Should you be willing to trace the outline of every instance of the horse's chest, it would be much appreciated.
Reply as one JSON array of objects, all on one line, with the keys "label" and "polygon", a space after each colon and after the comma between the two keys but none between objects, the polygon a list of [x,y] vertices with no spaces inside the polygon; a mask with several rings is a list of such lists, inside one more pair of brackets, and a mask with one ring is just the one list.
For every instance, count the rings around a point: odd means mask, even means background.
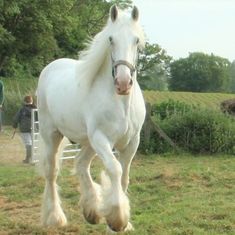
[{"label": "horse's chest", "polygon": [[99,102],[91,103],[91,106],[87,112],[89,115],[89,126],[92,126],[93,131],[91,132],[98,130],[104,133],[104,134],[111,142],[116,143],[118,142],[127,143],[139,132],[142,125],[145,113],[144,110],[144,105],[143,101],[138,102],[132,98],[132,102],[126,97],[107,96],[105,100],[104,96],[100,96],[98,100],[97,96],[96,98]]},{"label": "horse's chest", "polygon": [[128,146],[127,145],[133,138],[138,132],[140,128],[138,124],[139,123],[134,122],[129,120],[130,121],[126,121],[124,125],[124,121],[122,124],[123,128],[125,125],[125,128],[120,129],[118,137],[115,142],[115,146],[121,149],[126,147],[124,146]]},{"label": "horse's chest", "polygon": [[142,124],[142,120],[138,116],[132,115],[130,115],[125,117],[120,121],[119,125],[123,128],[119,128],[120,132],[119,133],[119,137],[117,141],[119,144],[124,146],[125,145],[138,133],[141,128]]},{"label": "horse's chest", "polygon": [[101,130],[102,130],[109,139],[113,139],[114,143],[115,142],[120,139],[126,139],[133,135],[139,127],[139,123],[136,119],[122,113],[116,112],[110,112],[110,110],[108,110],[101,113],[103,114],[96,118],[96,123],[95,128]]}]

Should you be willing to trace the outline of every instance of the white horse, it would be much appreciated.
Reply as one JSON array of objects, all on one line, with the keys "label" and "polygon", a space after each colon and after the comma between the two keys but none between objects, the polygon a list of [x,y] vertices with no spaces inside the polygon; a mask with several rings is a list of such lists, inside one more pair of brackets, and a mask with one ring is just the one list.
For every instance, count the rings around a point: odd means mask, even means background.
[{"label": "white horse", "polygon": [[[139,144],[140,132],[145,116],[145,106],[141,90],[136,79],[136,65],[138,49],[144,46],[144,34],[138,22],[139,14],[138,10],[135,6],[129,14],[120,10],[114,5],[110,9],[110,18],[104,28],[89,45],[89,49],[80,55],[80,60],[64,59],[56,60],[45,67],[40,76],[37,90],[40,128],[40,132],[44,145],[43,169],[46,182],[42,210],[42,223],[47,226],[61,226],[66,225],[67,221],[61,205],[57,189],[56,181],[59,169],[58,150],[64,136],[74,142],[81,144],[81,151],[77,159],[75,168],[80,181],[81,198],[80,202],[85,219],[92,224],[98,223],[103,216],[112,231],[122,231],[132,228],[129,222],[130,210],[128,198],[126,194],[128,186],[130,165]],[[105,173],[101,184],[95,183],[90,174],[90,164],[96,154],[101,159],[105,167]],[[119,152],[118,158],[113,154],[113,147]]]}]

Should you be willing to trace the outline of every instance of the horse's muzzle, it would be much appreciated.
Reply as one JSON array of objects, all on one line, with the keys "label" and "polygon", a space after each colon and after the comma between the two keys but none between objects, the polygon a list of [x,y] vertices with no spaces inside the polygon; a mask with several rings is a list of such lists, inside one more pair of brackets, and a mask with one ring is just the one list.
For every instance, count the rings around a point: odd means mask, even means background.
[{"label": "horse's muzzle", "polygon": [[114,82],[116,91],[118,95],[129,95],[131,88],[133,84],[133,82],[132,78],[128,79],[129,80],[119,81],[118,78],[115,78]]}]

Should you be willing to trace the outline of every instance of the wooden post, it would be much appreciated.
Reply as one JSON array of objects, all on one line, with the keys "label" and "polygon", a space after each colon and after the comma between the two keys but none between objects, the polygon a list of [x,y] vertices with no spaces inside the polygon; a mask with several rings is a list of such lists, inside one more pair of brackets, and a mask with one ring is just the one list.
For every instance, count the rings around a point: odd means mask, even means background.
[{"label": "wooden post", "polygon": [[151,133],[152,130],[156,131],[159,135],[161,137],[165,140],[172,146],[175,151],[177,151],[179,150],[175,143],[171,140],[169,136],[160,128],[160,126],[153,122],[151,115],[152,108],[150,103],[146,103],[146,114],[145,123],[143,128],[144,132],[144,143],[145,147],[148,147],[150,143]]},{"label": "wooden post", "polygon": [[145,121],[143,127],[144,139],[143,143],[144,141],[144,149],[147,149],[149,147],[151,136],[151,124],[152,126],[151,121],[151,105],[150,103],[146,103],[146,114]]}]

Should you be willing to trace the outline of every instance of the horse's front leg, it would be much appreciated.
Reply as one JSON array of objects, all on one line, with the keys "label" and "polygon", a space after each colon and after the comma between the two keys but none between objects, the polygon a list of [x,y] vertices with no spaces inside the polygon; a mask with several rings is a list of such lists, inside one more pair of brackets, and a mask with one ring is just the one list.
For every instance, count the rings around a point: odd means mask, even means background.
[{"label": "horse's front leg", "polygon": [[91,175],[90,174],[90,165],[95,155],[95,153],[93,149],[89,146],[83,146],[79,155],[76,162],[76,170],[79,178],[80,184],[80,194],[81,192],[80,205],[81,205],[83,214],[85,218],[88,222],[92,224],[96,224],[100,222],[99,221],[101,217],[99,213],[99,209],[101,201],[101,192],[100,185],[96,184],[92,179]]},{"label": "horse's front leg", "polygon": [[43,200],[42,211],[42,221],[43,225],[48,226],[63,226],[67,224],[67,220],[61,207],[60,202],[59,194],[58,194],[56,181],[59,170],[59,160],[57,154],[58,147],[62,139],[63,138],[59,132],[53,132],[49,134],[42,134],[43,140],[45,144],[45,155],[43,159],[42,165],[46,182],[45,187]]},{"label": "horse's front leg", "polygon": [[102,185],[102,204],[101,213],[105,218],[109,226],[112,230],[116,232],[120,231],[124,231],[128,224],[129,219],[130,215],[129,201],[127,197],[122,188],[121,182],[122,174],[122,167],[120,163],[113,154],[111,145],[106,137],[102,132],[97,130],[92,136],[90,140],[92,146],[95,150],[100,158],[101,158],[106,169],[107,175],[103,174]]},{"label": "horse's front leg", "polygon": [[135,155],[136,152],[138,147],[140,138],[138,133],[138,135],[135,136],[124,149],[120,150],[119,151],[119,156],[118,160],[120,161],[122,168],[123,172],[122,177],[121,183],[122,181],[122,185],[124,192],[127,192],[128,187],[129,183],[129,173],[132,160]]},{"label": "horse's front leg", "polygon": [[[122,168],[122,174],[121,181],[122,187],[124,192],[127,193],[127,191],[129,183],[129,173],[132,160],[135,155],[136,152],[139,144],[139,135],[136,135],[125,148],[121,150],[119,150],[119,155],[118,159],[121,164]],[[134,230],[134,229],[131,223],[129,221],[128,224],[126,228],[125,227],[125,231],[129,231]]]}]

